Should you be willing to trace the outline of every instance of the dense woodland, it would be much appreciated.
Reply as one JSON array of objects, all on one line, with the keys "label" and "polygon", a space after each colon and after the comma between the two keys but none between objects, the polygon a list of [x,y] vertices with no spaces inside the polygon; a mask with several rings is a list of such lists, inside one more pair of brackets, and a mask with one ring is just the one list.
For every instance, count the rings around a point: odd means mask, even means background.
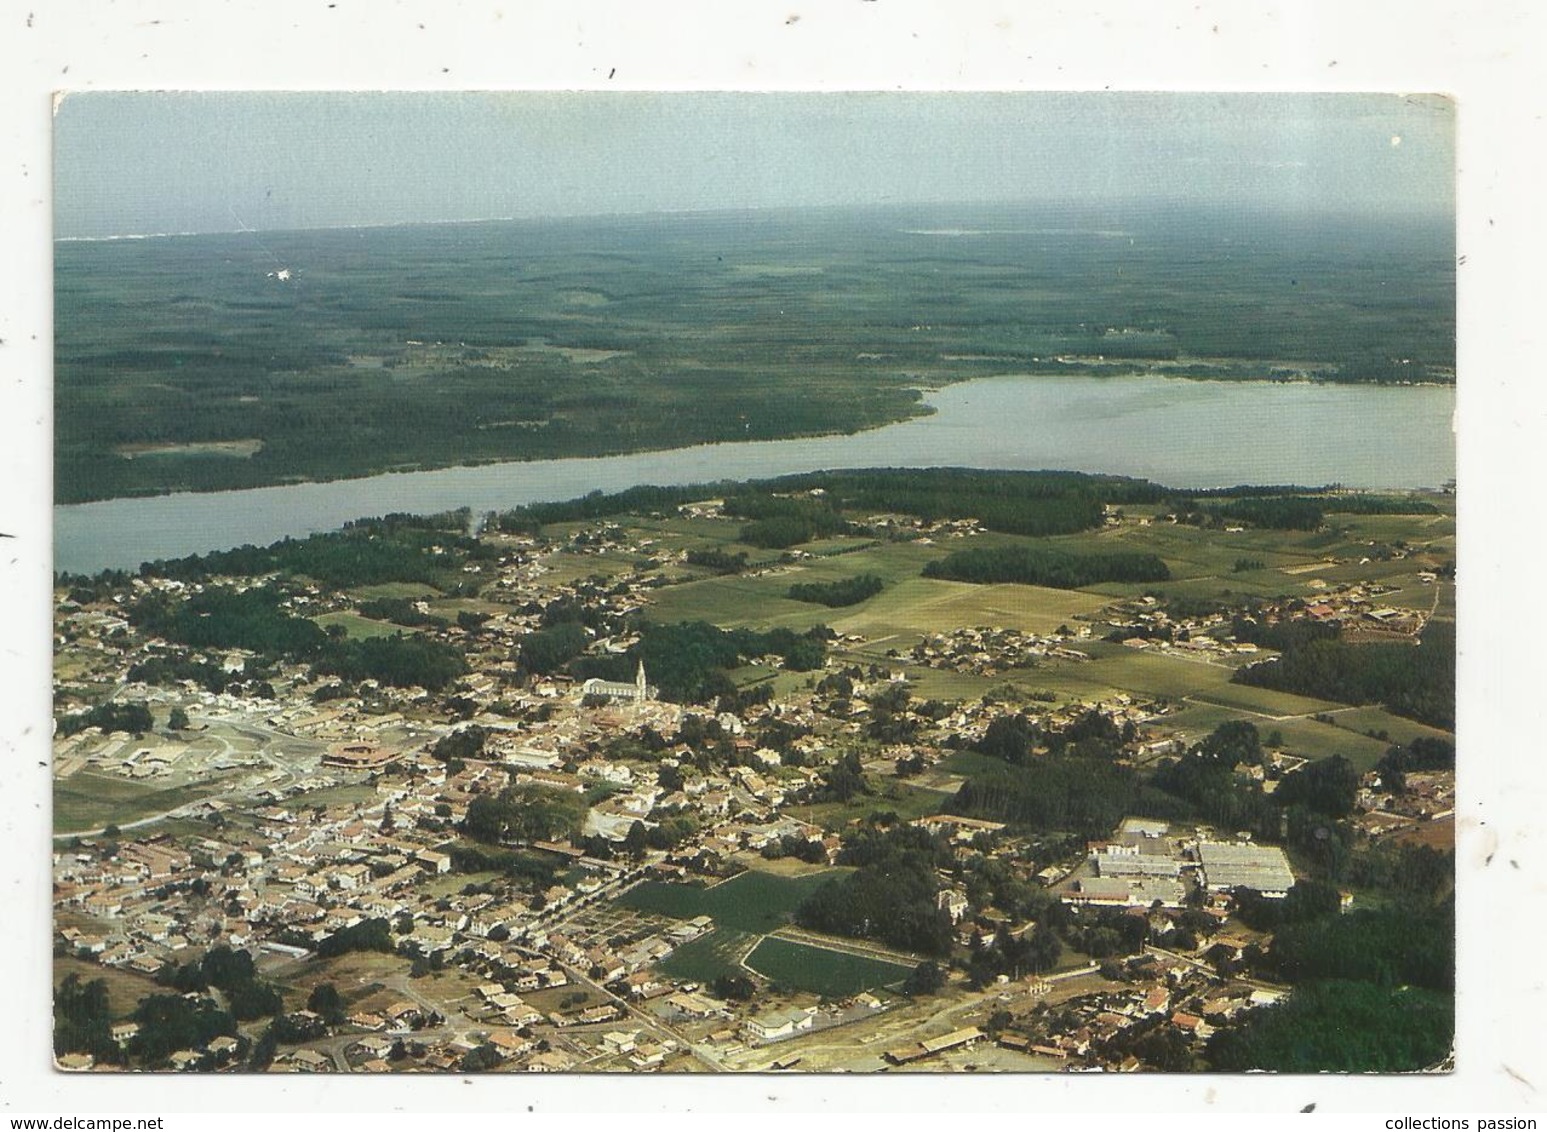
[{"label": "dense woodland", "polygon": [[950,952],[953,934],[949,917],[938,908],[936,868],[950,861],[949,849],[942,840],[915,826],[880,827],[872,825],[858,829],[846,839],[838,864],[856,866],[856,871],[816,889],[795,911],[795,923],[814,930],[879,940],[898,949],[943,957]]},{"label": "dense woodland", "polygon": [[994,471],[954,468],[909,469],[903,468],[810,473],[746,482],[719,482],[672,487],[642,486],[611,494],[597,492],[565,502],[532,504],[500,514],[494,521],[500,530],[531,530],[543,524],[604,518],[628,512],[660,512],[706,498],[724,497],[726,514],[751,520],[743,532],[750,544],[776,548],[854,528],[844,514],[902,514],[926,520],[976,519],[987,529],[1005,533],[1038,536],[1074,533],[1101,526],[1104,505],[1157,503],[1167,498],[1169,490],[1142,480],[1070,472]]},{"label": "dense woodland", "polygon": [[1076,553],[1047,547],[1011,546],[957,551],[925,565],[923,572],[924,577],[979,583],[998,583],[1011,582],[1068,589],[1080,588],[1105,582],[1152,582],[1169,580],[1171,571],[1156,554],[1136,552]]},{"label": "dense woodland", "polygon": [[[920,388],[994,373],[1069,374],[1071,358],[1103,358],[1101,373],[1144,372],[1160,360],[1213,358],[1204,372],[1224,378],[1304,377],[1304,358],[1328,381],[1453,381],[1454,241],[1450,226],[1412,217],[1304,222],[1273,214],[1224,217],[1218,211],[1111,214],[1066,206],[1031,216],[1015,208],[952,205],[949,209],[816,210],[729,216],[595,218],[356,230],[252,233],[60,244],[56,254],[56,488],[60,502],[177,490],[213,490],[495,460],[528,460],[854,431],[917,415]],[[992,240],[923,240],[909,229],[980,224],[1001,234]],[[274,256],[306,266],[286,284],[271,279]],[[1130,231],[1136,245],[1097,236],[1115,225]]]},{"label": "dense woodland", "polygon": [[143,631],[176,643],[200,649],[246,648],[268,659],[308,663],[316,673],[336,675],[350,681],[373,679],[392,686],[442,689],[468,670],[459,650],[418,636],[402,635],[352,640],[328,634],[311,619],[294,615],[283,608],[287,595],[275,586],[260,586],[241,591],[211,587],[185,600],[158,593],[145,596],[126,611],[131,621]]},{"label": "dense woodland", "polygon": [[1303,631],[1299,638],[1285,638],[1287,648],[1279,658],[1244,667],[1232,678],[1236,682],[1345,703],[1383,705],[1387,710],[1445,730],[1454,729],[1455,695],[1455,624],[1436,620],[1428,622],[1416,645],[1401,643],[1348,643],[1314,631]]}]

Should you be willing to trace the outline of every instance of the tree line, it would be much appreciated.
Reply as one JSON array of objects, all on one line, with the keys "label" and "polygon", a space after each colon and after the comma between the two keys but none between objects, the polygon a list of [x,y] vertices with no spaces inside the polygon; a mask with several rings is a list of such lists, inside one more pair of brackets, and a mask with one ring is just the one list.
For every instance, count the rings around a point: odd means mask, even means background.
[{"label": "tree line", "polygon": [[978,583],[1020,583],[1066,589],[1080,588],[1105,582],[1152,582],[1169,580],[1170,571],[1161,558],[1155,554],[1138,552],[1080,553],[1044,547],[1008,546],[957,551],[925,565],[922,572],[924,577]]},{"label": "tree line", "polygon": [[672,487],[642,486],[611,494],[595,492],[575,500],[528,505],[497,516],[493,523],[501,530],[533,531],[547,523],[603,518],[629,512],[657,512],[713,496],[725,497],[725,513],[752,520],[741,531],[742,541],[765,548],[784,548],[851,529],[843,512],[864,511],[914,515],[926,521],[975,518],[987,529],[1013,534],[1043,536],[1073,533],[1102,525],[1105,505],[1160,502],[1170,490],[1142,480],[1068,472],[985,471],[955,468],[822,472],[743,482],[721,482]]}]

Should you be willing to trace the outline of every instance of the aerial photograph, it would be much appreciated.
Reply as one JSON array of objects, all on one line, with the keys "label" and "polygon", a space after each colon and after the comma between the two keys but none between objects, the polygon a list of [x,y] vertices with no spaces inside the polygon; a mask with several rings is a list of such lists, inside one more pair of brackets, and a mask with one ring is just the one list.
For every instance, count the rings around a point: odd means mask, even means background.
[{"label": "aerial photograph", "polygon": [[54,114],[53,1065],[68,1072],[197,1074],[1447,1073],[1456,1044],[1456,106],[1443,95],[1178,93],[88,93],[63,95]]}]

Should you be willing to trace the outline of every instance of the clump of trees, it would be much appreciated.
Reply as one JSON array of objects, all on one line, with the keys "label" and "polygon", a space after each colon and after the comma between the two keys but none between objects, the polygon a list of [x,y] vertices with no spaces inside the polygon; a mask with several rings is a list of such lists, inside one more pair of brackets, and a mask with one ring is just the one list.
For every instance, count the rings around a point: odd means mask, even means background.
[{"label": "clump of trees", "polygon": [[1008,546],[957,551],[924,565],[924,577],[978,583],[998,583],[1011,582],[1067,589],[1079,588],[1105,582],[1152,582],[1169,580],[1170,570],[1156,554],[1138,552],[1080,553],[1035,546]]},{"label": "clump of trees", "polygon": [[1375,768],[1380,777],[1382,789],[1388,793],[1399,794],[1405,792],[1407,773],[1416,771],[1453,770],[1455,766],[1455,748],[1449,741],[1435,737],[1417,737],[1405,746],[1393,746],[1384,753]]},{"label": "clump of trees", "polygon": [[469,559],[491,558],[499,552],[466,535],[467,515],[463,511],[434,516],[393,515],[351,523],[342,531],[316,534],[303,539],[287,538],[263,548],[250,546],[146,564],[142,574],[188,580],[204,580],[213,576],[253,577],[274,574],[309,577],[338,589],[395,582],[415,582],[433,586]]},{"label": "clump of trees", "polygon": [[936,866],[948,858],[948,849],[928,832],[905,824],[884,827],[871,823],[858,829],[846,843],[839,862],[859,866],[855,872],[824,884],[804,900],[795,911],[795,923],[814,930],[856,937],[877,939],[897,948],[940,957],[950,952],[953,934],[949,916],[938,908]]},{"label": "clump of trees", "polygon": [[466,835],[482,843],[495,845],[565,838],[580,831],[588,808],[582,796],[573,792],[532,784],[507,786],[496,795],[480,794],[469,805],[461,828]]},{"label": "clump of trees", "polygon": [[706,568],[718,574],[735,574],[746,570],[748,555],[744,550],[733,554],[717,548],[695,549],[686,552],[685,560],[690,565]]},{"label": "clump of trees", "polygon": [[56,1055],[78,1052],[88,1053],[98,1062],[115,1063],[122,1060],[122,1056],[110,1033],[112,1018],[106,981],[100,978],[83,983],[78,974],[72,973],[64,978],[54,992],[54,1048]]},{"label": "clump of trees", "polygon": [[1132,769],[1104,759],[1065,755],[1049,755],[1031,760],[1023,766],[1007,766],[971,776],[946,806],[953,813],[1022,825],[1038,831],[1070,831],[1090,838],[1105,835],[1129,812],[1158,812],[1155,807],[1141,801],[1140,782]]},{"label": "clump of trees", "polygon": [[1224,519],[1242,521],[1261,528],[1284,530],[1315,531],[1322,527],[1324,516],[1320,502],[1311,498],[1292,496],[1241,498],[1217,508],[1218,515]]},{"label": "clump of trees", "polygon": [[1022,712],[997,716],[990,722],[983,735],[975,744],[973,749],[988,756],[1000,759],[1012,765],[1023,765],[1030,759],[1033,749],[1040,740],[1041,734],[1038,724],[1029,716]]},{"label": "clump of trees", "polygon": [[[531,530],[546,523],[593,519],[630,512],[659,511],[709,496],[726,495],[726,513],[762,521],[777,516],[810,517],[822,511],[858,510],[907,514],[929,521],[972,518],[994,531],[1032,536],[1067,534],[1100,526],[1104,518],[1103,504],[1156,503],[1166,498],[1168,490],[1143,480],[1069,472],[994,471],[957,468],[931,468],[817,472],[743,483],[724,482],[673,487],[642,486],[609,495],[598,492],[570,501],[529,505],[497,517],[496,525],[503,530]],[[791,493],[818,490],[823,497],[786,498]],[[787,534],[800,533],[761,528],[753,533]],[[834,523],[824,515],[821,524]]]},{"label": "clump of trees", "polygon": [[1354,910],[1339,916],[1315,918],[1281,926],[1260,965],[1268,974],[1294,984],[1317,979],[1354,979],[1388,986],[1414,985],[1445,992],[1454,988],[1454,906],[1448,901],[1437,907],[1425,908],[1412,906]]},{"label": "clump of trees", "polygon": [[869,599],[882,591],[885,583],[875,574],[863,574],[857,576],[828,583],[803,583],[792,585],[788,591],[788,596],[794,600],[834,607],[850,606]]},{"label": "clump of trees", "polygon": [[362,616],[373,619],[387,621],[406,627],[446,627],[449,620],[418,609],[418,603],[408,598],[395,598],[387,597],[358,602],[357,609]]},{"label": "clump of trees", "polygon": [[979,987],[989,984],[1002,975],[1017,979],[1029,974],[1040,974],[1054,969],[1062,952],[1062,942],[1050,924],[1040,923],[1019,936],[1007,930],[996,931],[992,944],[985,946],[975,936],[967,960],[967,973],[973,985]]},{"label": "clump of trees", "polygon": [[278,1013],[283,1007],[282,997],[277,989],[258,977],[251,954],[244,950],[233,949],[226,945],[217,945],[209,950],[202,958],[183,965],[170,964],[157,974],[157,983],[183,992],[208,990],[211,986],[225,993],[231,1014],[239,1021],[246,1021]]},{"label": "clump of trees", "polygon": [[1301,806],[1332,818],[1344,817],[1353,812],[1360,780],[1359,771],[1343,756],[1335,755],[1309,764],[1282,779],[1273,798],[1279,806]]},{"label": "clump of trees", "polygon": [[488,734],[487,728],[479,725],[470,725],[441,737],[431,749],[432,756],[449,764],[482,757]]},{"label": "clump of trees", "polygon": [[749,491],[726,499],[724,510],[728,514],[753,520],[741,528],[739,536],[741,542],[767,549],[780,549],[849,531],[850,524],[827,500],[810,497],[796,497]]},{"label": "clump of trees", "polygon": [[390,952],[394,949],[389,922],[384,918],[376,917],[340,929],[314,945],[315,953],[323,959],[356,951]]},{"label": "clump of trees", "polygon": [[782,627],[765,632],[748,629],[724,630],[704,621],[671,624],[647,623],[642,627],[640,643],[623,656],[585,656],[570,666],[576,676],[631,681],[640,662],[645,663],[650,681],[658,687],[662,699],[682,703],[705,703],[723,696],[735,697],[738,692],[725,673],[748,660],[770,654],[779,656],[790,671],[810,671],[823,666],[830,630],[820,625],[801,633]]},{"label": "clump of trees", "polygon": [[153,728],[153,718],[147,706],[142,702],[119,704],[100,704],[80,713],[74,713],[60,717],[57,722],[58,733],[63,736],[69,736],[91,727],[97,727],[106,732],[120,731],[138,735],[148,732]]},{"label": "clump of trees", "polygon": [[543,675],[554,673],[580,655],[588,645],[590,638],[581,624],[574,621],[564,621],[549,627],[524,634],[517,640],[519,666],[528,673]]},{"label": "clump of trees", "polygon": [[132,1016],[141,1029],[129,1040],[127,1050],[133,1058],[151,1067],[163,1064],[177,1050],[199,1048],[221,1035],[234,1037],[238,1035],[237,1020],[208,997],[191,999],[182,994],[152,994],[142,1000]]}]

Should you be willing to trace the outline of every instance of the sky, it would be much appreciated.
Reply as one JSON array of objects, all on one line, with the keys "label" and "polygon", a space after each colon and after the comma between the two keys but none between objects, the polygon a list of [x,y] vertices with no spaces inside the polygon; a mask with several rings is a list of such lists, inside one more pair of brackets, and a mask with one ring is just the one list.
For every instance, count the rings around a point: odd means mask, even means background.
[{"label": "sky", "polygon": [[152,233],[282,229],[571,215],[956,201],[1179,200],[1239,207],[1448,214],[1454,207],[1454,106],[1443,97],[1351,94],[913,93],[249,93],[93,92],[67,95],[55,111],[55,237],[90,238]]}]

